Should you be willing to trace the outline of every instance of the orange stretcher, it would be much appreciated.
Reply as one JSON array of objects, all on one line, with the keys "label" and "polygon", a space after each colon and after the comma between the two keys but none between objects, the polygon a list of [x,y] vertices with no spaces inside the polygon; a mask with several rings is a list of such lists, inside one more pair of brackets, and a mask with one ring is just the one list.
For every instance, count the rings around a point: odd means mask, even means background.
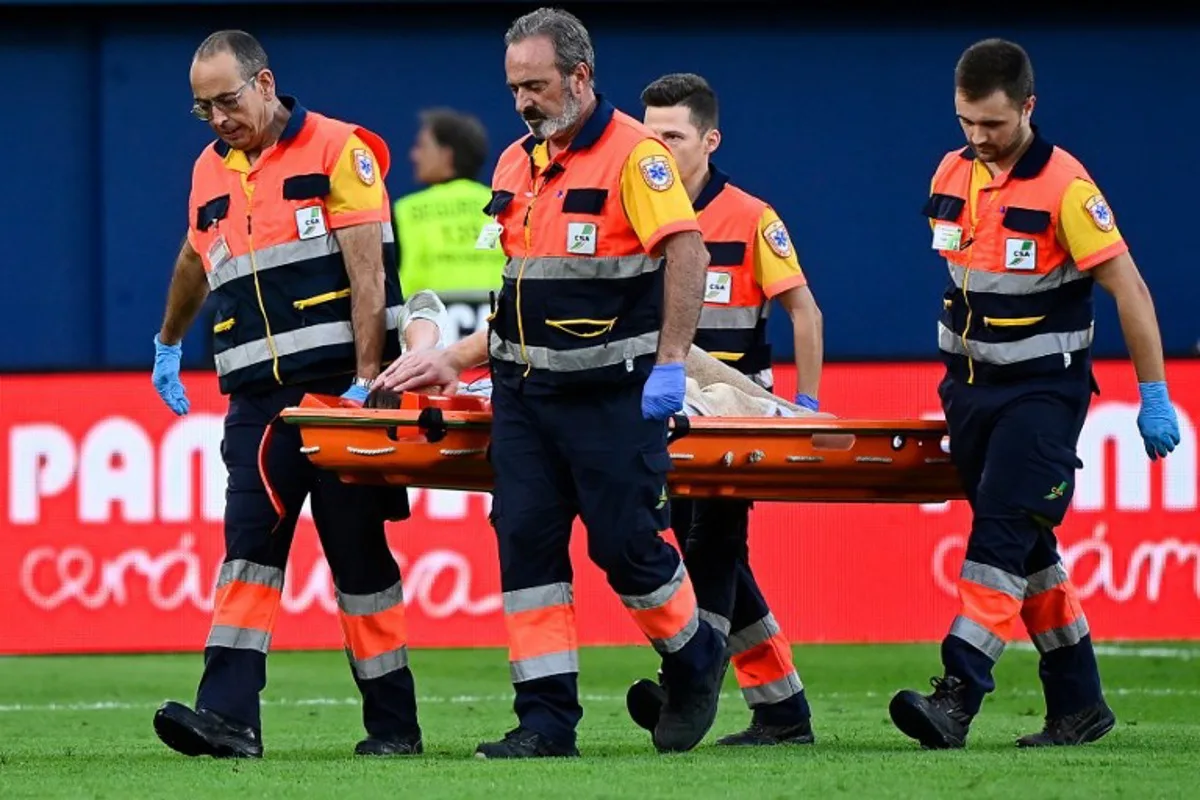
[{"label": "orange stretcher", "polygon": [[[963,497],[957,475],[944,448],[947,432],[943,422],[916,420],[892,421],[793,418],[674,416],[668,446],[674,469],[668,475],[669,492],[676,497],[723,497],[765,501],[846,502],[935,502]],[[303,451],[316,466],[335,471],[344,481],[490,492],[494,475],[487,457],[491,425],[490,401],[485,397],[466,395],[443,397],[409,393],[402,396],[398,410],[345,408],[337,397],[307,395],[298,406],[283,410],[281,419],[300,428]]]}]

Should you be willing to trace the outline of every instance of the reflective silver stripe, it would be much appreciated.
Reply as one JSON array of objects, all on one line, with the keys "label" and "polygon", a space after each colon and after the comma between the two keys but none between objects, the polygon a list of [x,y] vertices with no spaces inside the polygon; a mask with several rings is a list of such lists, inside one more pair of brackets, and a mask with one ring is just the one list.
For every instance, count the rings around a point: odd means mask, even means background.
[{"label": "reflective silver stripe", "polygon": [[534,368],[557,372],[571,372],[612,366],[637,357],[656,353],[658,346],[658,332],[654,331],[639,336],[613,341],[606,344],[589,346],[567,350],[557,350],[540,346],[526,346],[525,351],[528,361],[523,358],[520,343],[503,340],[493,331],[489,340],[490,353],[495,359],[523,364],[530,363]]},{"label": "reflective silver stripe", "polygon": [[[278,334],[272,337],[277,355],[282,357],[329,345],[354,343],[353,325],[351,320],[318,324]],[[267,338],[262,338],[229,349],[213,355],[218,376],[224,376],[241,369],[272,360],[272,354]],[[387,326],[388,331],[398,329],[404,309],[403,304],[386,308]]]},{"label": "reflective silver stripe", "polygon": [[994,661],[998,660],[1002,654],[1006,645],[1004,641],[974,621],[962,616],[957,616],[950,629],[949,634],[962,640],[979,650]]},{"label": "reflective silver stripe", "polygon": [[569,583],[562,582],[504,592],[502,596],[504,613],[509,614],[561,605],[573,605],[573,586]]},{"label": "reflective silver stripe", "polygon": [[532,257],[523,259],[511,256],[505,264],[503,274],[505,278],[527,280],[624,279],[655,271],[662,261],[643,254],[624,256],[600,257]]},{"label": "reflective silver stripe", "polygon": [[[643,595],[619,595],[626,608],[639,611],[660,608],[673,599],[682,586],[687,575],[684,563],[680,561],[671,579],[654,591]],[[648,638],[656,651],[666,654],[677,652],[687,644],[699,629],[699,616],[698,609],[693,611],[690,618],[681,631],[670,637],[663,639]]]},{"label": "reflective silver stripe", "polygon": [[259,585],[281,591],[284,584],[284,571],[278,568],[257,564],[246,560],[236,559],[222,563],[219,573],[217,584],[218,589],[234,581]]},{"label": "reflective silver stripe", "polygon": [[510,675],[513,683],[522,682],[562,674],[579,673],[578,652],[575,650],[567,650],[518,661],[510,662]]},{"label": "reflective silver stripe", "polygon": [[218,625],[211,628],[206,643],[206,647],[220,647],[243,650],[252,650],[266,654],[269,649],[271,637],[270,633],[261,630],[235,627],[231,626]]},{"label": "reflective silver stripe", "polygon": [[681,631],[670,637],[663,639],[657,639],[648,637],[654,649],[661,654],[670,654],[680,651],[695,635],[699,629],[699,615],[694,613]]},{"label": "reflective silver stripe", "polygon": [[730,632],[731,626],[730,620],[723,616],[706,610],[700,609],[698,613],[699,619],[704,621],[728,638]]},{"label": "reflective silver stripe", "polygon": [[1025,597],[1029,598],[1067,582],[1068,576],[1064,565],[1059,562],[1047,568],[1028,576]]},{"label": "reflective silver stripe", "polygon": [[704,329],[735,330],[754,329],[763,316],[761,306],[745,307],[733,307],[721,308],[706,305],[702,307],[698,327]]},{"label": "reflective silver stripe", "polygon": [[802,681],[796,672],[793,671],[784,677],[775,681],[760,686],[744,687],[742,693],[745,700],[751,708],[781,702],[803,691]]},{"label": "reflective silver stripe", "polygon": [[648,594],[640,595],[619,595],[621,601],[629,610],[647,610],[662,607],[672,598],[682,585],[686,574],[684,563],[680,561],[671,579],[661,586]]},{"label": "reflective silver stripe", "polygon": [[1002,592],[1018,600],[1024,598],[1027,583],[1026,579],[1004,571],[998,568],[967,560],[962,563],[960,577],[964,580]]},{"label": "reflective silver stripe", "polygon": [[1090,631],[1086,617],[1081,615],[1072,622],[1064,626],[1031,636],[1035,646],[1040,653],[1044,653],[1061,648],[1078,644]]},{"label": "reflective silver stripe", "polygon": [[[334,233],[311,239],[292,241],[254,251],[253,262],[249,254],[229,259],[207,274],[210,290],[215,290],[222,285],[234,280],[251,276],[256,268],[260,272],[302,261],[333,255],[340,252],[340,246]],[[379,223],[382,243],[393,242],[393,231],[390,223]]]},{"label": "reflective silver stripe", "polygon": [[772,613],[768,613],[765,617],[749,625],[730,636],[729,641],[730,652],[734,655],[743,653],[767,641],[780,632],[780,628]]},{"label": "reflective silver stripe", "polygon": [[349,616],[365,616],[382,612],[402,604],[403,600],[402,583],[398,581],[392,586],[380,592],[365,595],[347,594],[335,590],[336,597],[339,608],[343,613]]},{"label": "reflective silver stripe", "polygon": [[1012,364],[1041,357],[1086,349],[1092,343],[1094,330],[1092,325],[1087,330],[1059,333],[1042,333],[1011,342],[983,342],[969,338],[965,347],[960,336],[952,331],[943,323],[938,322],[938,344],[941,351],[971,357],[980,361],[998,365]]},{"label": "reflective silver stripe", "polygon": [[965,288],[970,292],[994,293],[1015,296],[1029,295],[1056,289],[1068,283],[1091,277],[1078,270],[1074,262],[1069,259],[1049,273],[1039,274],[1018,271],[992,272],[977,270],[969,270],[969,277],[967,268],[947,262],[951,281],[960,289]]},{"label": "reflective silver stripe", "polygon": [[360,679],[367,680],[379,678],[387,674],[408,666],[408,658],[407,647],[402,645],[398,648],[369,658],[358,660],[350,656],[351,665],[355,673]]}]

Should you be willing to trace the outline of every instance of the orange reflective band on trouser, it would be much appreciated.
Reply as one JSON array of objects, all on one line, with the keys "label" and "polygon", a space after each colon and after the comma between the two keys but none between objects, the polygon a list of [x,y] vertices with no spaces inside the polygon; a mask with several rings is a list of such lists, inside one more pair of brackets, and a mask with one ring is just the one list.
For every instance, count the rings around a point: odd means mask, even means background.
[{"label": "orange reflective band on trouser", "polygon": [[751,708],[781,702],[801,692],[804,687],[794,665],[791,648],[773,615],[769,613],[764,617],[730,636],[729,645],[736,677],[744,698]]},{"label": "orange reflective band on trouser", "polygon": [[963,564],[958,585],[961,606],[959,614],[952,623],[949,634],[963,640],[982,652],[994,661],[998,659],[1012,636],[1013,627],[1019,615],[1027,583],[1025,578],[1014,575],[998,568],[967,560]]},{"label": "orange reflective band on trouser", "polygon": [[408,665],[406,620],[404,611],[402,585],[399,581],[381,592],[363,595],[349,594],[336,590],[340,622],[343,632],[346,652],[356,675],[363,680],[378,678]]},{"label": "orange reflective band on trouser", "polygon": [[509,641],[509,656],[511,680],[516,683],[563,674],[578,673],[578,641],[573,600],[573,586],[569,583],[562,582],[503,592],[503,605]]},{"label": "orange reflective band on trouser", "polygon": [[1029,576],[1021,617],[1036,648],[1041,653],[1078,644],[1090,631],[1075,587],[1069,578],[1065,568],[1061,562]]},{"label": "orange reflective band on trouser", "polygon": [[644,595],[621,595],[621,600],[642,632],[660,654],[670,654],[681,650],[697,632],[699,624],[698,608],[693,586],[681,560],[674,574],[668,582],[654,591]]},{"label": "orange reflective band on trouser", "polygon": [[222,647],[257,651],[266,654],[269,649],[271,634],[280,606],[284,575],[281,569],[239,559],[225,562],[221,566],[214,598],[214,614],[212,624],[205,647]]}]

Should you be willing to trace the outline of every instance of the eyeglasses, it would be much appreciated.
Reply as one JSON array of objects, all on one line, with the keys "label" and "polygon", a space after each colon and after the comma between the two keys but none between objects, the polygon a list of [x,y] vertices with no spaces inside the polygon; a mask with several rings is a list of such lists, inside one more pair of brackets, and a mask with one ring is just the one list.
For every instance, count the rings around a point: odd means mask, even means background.
[{"label": "eyeglasses", "polygon": [[196,99],[191,109],[192,115],[203,121],[211,121],[213,108],[217,108],[226,113],[230,113],[239,109],[239,96],[249,87],[253,85],[258,76],[256,74],[234,92],[224,94],[210,100]]}]

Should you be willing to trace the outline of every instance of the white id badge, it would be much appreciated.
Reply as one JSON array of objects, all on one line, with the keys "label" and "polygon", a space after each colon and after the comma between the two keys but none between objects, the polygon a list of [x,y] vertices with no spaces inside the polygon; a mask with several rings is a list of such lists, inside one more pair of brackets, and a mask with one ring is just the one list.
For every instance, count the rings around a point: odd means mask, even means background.
[{"label": "white id badge", "polygon": [[295,210],[298,239],[307,240],[327,235],[327,227],[321,206],[312,206]]},{"label": "white id badge", "polygon": [[224,237],[219,235],[208,250],[207,254],[209,263],[212,269],[216,269],[230,257],[231,253]]},{"label": "white id badge", "polygon": [[936,250],[943,250],[956,251],[960,249],[962,237],[962,228],[958,225],[940,222],[935,224],[933,231],[932,248]]},{"label": "white id badge", "polygon": [[475,249],[484,250],[490,250],[497,248],[500,236],[504,229],[503,225],[495,222],[490,222],[483,226],[475,244]]}]

